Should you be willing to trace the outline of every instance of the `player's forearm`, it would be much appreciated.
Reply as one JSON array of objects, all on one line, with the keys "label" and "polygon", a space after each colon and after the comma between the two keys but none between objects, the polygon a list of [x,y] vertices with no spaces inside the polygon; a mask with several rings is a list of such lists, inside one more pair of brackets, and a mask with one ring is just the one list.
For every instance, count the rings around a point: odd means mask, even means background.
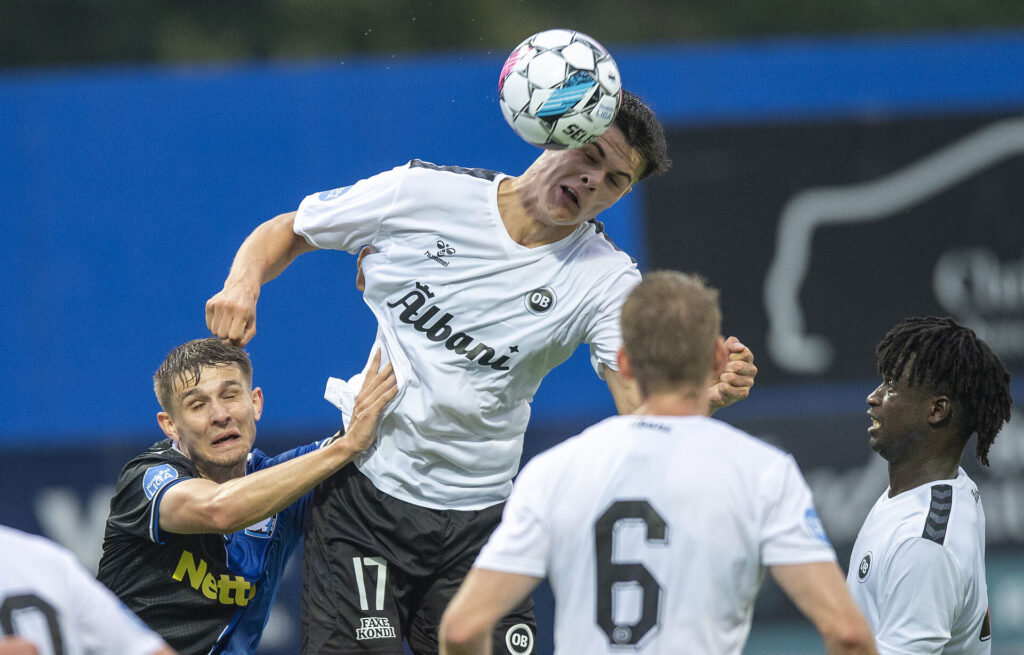
[{"label": "player's forearm", "polygon": [[191,526],[190,532],[213,532],[227,534],[252,525],[287,508],[315,486],[352,460],[359,453],[344,439],[339,439],[326,447],[254,473],[217,485],[208,498],[197,503],[195,514],[196,523]]},{"label": "player's forearm", "polygon": [[262,285],[278,276],[298,255],[314,249],[301,236],[294,233],[294,226],[295,211],[275,217],[258,226],[245,240],[236,254],[225,285],[243,288],[257,298]]}]

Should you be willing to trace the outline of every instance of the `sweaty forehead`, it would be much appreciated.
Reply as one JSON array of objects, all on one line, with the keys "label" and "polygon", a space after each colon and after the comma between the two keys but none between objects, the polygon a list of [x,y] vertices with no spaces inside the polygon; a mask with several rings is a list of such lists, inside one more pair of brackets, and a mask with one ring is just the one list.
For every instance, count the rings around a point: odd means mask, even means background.
[{"label": "sweaty forehead", "polygon": [[245,386],[245,378],[239,366],[233,363],[226,363],[213,365],[203,365],[195,369],[184,370],[173,381],[175,396],[183,397],[204,389],[216,388],[232,382]]}]

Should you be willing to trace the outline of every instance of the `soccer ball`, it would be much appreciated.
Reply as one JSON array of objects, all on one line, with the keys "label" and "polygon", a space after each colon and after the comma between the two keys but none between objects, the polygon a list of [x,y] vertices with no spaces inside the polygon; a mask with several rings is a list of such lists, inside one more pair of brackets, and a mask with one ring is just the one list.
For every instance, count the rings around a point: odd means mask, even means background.
[{"label": "soccer ball", "polygon": [[562,29],[551,29],[531,36],[514,49],[502,67],[499,82],[499,104],[506,120],[516,133],[528,142],[545,148],[560,149],[582,146],[594,140],[611,125],[619,109],[621,98],[621,81],[617,66],[608,51],[595,40],[579,32]]}]

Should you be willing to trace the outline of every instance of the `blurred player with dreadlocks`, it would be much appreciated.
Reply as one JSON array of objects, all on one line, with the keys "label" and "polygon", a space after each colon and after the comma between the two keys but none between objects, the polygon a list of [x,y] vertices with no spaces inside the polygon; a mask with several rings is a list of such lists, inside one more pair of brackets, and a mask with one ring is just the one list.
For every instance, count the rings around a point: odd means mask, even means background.
[{"label": "blurred player with dreadlocks", "polygon": [[989,448],[1010,414],[1009,375],[1000,360],[974,332],[949,318],[909,318],[888,332],[877,347],[878,370],[883,381],[867,398],[872,426],[868,429],[870,447],[888,462],[889,486],[872,508],[858,536],[853,550],[846,584],[875,632],[879,653],[990,654],[991,647],[984,559],[985,518],[977,487],[960,466],[966,443],[977,432],[977,459],[987,466]]}]

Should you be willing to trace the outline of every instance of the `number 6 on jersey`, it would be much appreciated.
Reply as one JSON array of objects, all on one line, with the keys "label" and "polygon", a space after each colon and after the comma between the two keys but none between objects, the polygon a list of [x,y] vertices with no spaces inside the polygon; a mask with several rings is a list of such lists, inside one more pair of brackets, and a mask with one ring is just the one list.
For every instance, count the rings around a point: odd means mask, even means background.
[{"label": "number 6 on jersey", "polygon": [[[616,532],[623,522],[642,523],[646,541],[667,545],[665,521],[646,500],[621,500],[613,503],[595,522],[594,529],[597,575],[597,587],[596,620],[612,645],[636,645],[650,632],[657,627],[660,607],[661,588],[649,570],[638,562],[614,562]],[[615,597],[635,586],[639,586],[641,611],[637,622],[630,624],[617,622]]]}]

